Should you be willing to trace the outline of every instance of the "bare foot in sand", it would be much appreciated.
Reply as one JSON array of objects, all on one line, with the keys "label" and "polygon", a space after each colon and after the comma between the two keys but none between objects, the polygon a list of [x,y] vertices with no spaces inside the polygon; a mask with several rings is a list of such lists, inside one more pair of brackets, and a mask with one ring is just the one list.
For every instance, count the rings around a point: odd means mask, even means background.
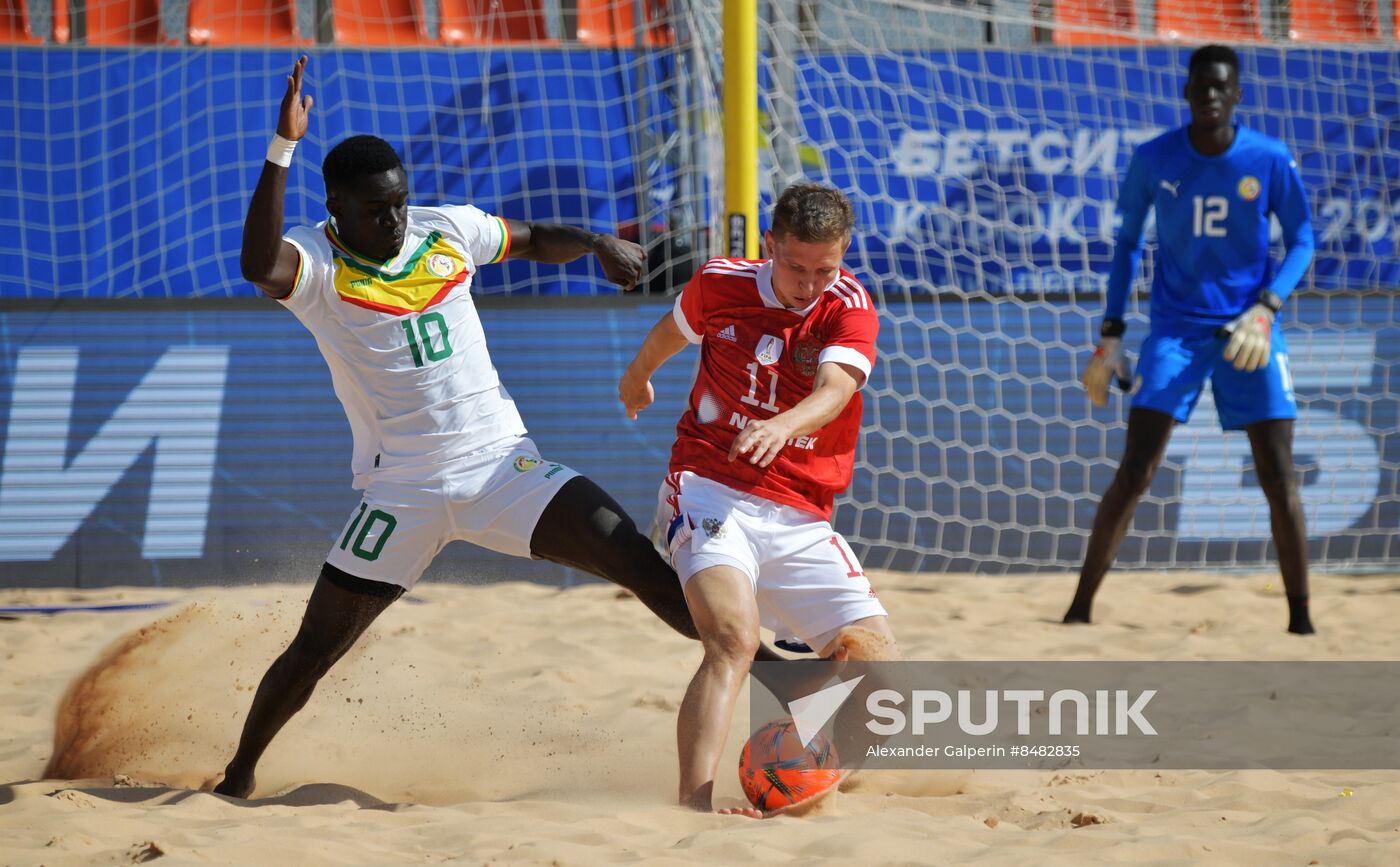
[{"label": "bare foot in sand", "polygon": [[216,794],[246,799],[254,789],[256,784],[254,775],[251,773],[241,776],[230,775],[226,770],[223,780],[211,790]]},{"label": "bare foot in sand", "polygon": [[734,815],[743,816],[755,819],[761,819],[765,818],[765,814],[756,808],[751,808],[736,807],[734,808],[725,808],[714,811],[720,815]]},{"label": "bare foot in sand", "polygon": [[826,789],[802,801],[772,810],[766,811],[751,807],[733,807],[714,810],[717,815],[734,815],[757,819],[771,818],[777,816],[802,816],[813,810],[817,805],[825,800],[839,788],[835,784]]}]

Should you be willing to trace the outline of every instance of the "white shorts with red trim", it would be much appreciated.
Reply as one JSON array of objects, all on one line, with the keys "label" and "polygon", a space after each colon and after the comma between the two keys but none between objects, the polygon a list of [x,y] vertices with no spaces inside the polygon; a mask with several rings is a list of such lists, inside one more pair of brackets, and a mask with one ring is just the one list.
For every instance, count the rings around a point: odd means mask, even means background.
[{"label": "white shorts with red trim", "polygon": [[531,557],[530,542],[541,514],[566,482],[579,474],[566,466],[542,459],[531,439],[511,438],[484,450],[441,463],[373,471],[361,501],[334,542],[326,562],[354,576],[394,584],[410,590],[439,551],[450,541],[461,540],[514,556]]},{"label": "white shorts with red trim", "polygon": [[887,615],[854,553],[828,522],[808,512],[735,490],[687,471],[669,475],[660,490],[652,541],[669,558],[683,584],[702,569],[722,565],[734,567],[749,577],[756,595],[762,625],[782,637],[796,636],[819,652],[841,628],[863,618]]}]

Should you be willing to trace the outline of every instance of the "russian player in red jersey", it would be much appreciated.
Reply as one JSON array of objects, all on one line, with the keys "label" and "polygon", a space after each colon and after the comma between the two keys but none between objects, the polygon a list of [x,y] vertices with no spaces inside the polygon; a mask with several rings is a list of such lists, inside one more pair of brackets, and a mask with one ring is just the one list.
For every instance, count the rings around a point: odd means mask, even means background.
[{"label": "russian player in red jersey", "polygon": [[[775,205],[771,231],[764,234],[768,260],[712,259],[689,282],[672,309],[657,322],[620,381],[619,396],[632,419],[655,399],[650,378],[663,362],[693,342],[701,345],[700,365],[687,410],[679,422],[668,475],[660,492],[655,539],[671,556],[703,643],[705,656],[683,699],[678,724],[681,804],[705,811],[712,809],[713,780],[737,697],[759,643],[761,625],[800,639],[826,657],[894,657],[895,645],[886,614],[853,552],[829,522],[834,496],[849,486],[861,417],[860,390],[874,364],[878,319],[868,292],[841,264],[854,224],[853,206],[838,190],[803,182],[788,188]],[[865,640],[852,642],[852,626],[868,630]],[[761,816],[757,810],[723,810]]]}]

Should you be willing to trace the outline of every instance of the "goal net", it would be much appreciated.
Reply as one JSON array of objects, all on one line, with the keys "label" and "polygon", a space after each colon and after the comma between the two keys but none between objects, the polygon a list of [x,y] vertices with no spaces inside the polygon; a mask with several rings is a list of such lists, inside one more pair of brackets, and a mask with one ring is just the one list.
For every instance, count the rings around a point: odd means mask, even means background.
[{"label": "goal net", "polygon": [[[466,201],[517,220],[572,223],[638,240],[654,260],[653,289],[704,261],[721,173],[722,142],[699,125],[719,117],[714,56],[694,36],[694,15],[682,4],[606,0],[369,0],[93,0],[69,9],[69,0],[18,0],[0,12],[0,73],[11,90],[0,96],[0,170],[21,211],[0,214],[0,250],[13,259],[0,269],[0,295],[11,297],[171,298],[252,293],[236,269],[242,219],[292,62],[302,51],[311,55],[304,90],[315,98],[311,122],[289,175],[286,215],[289,226],[325,217],[319,165],[328,147],[350,134],[378,134],[402,151],[415,205]],[[612,291],[583,260],[560,268],[512,260],[474,288],[488,294],[587,294]]]},{"label": "goal net", "polygon": [[[759,111],[761,214],[784,186],[800,176],[837,185],[855,201],[859,226],[847,262],[880,302],[882,354],[865,392],[866,422],[853,485],[835,519],[870,567],[994,571],[1074,568],[1081,560],[1095,508],[1122,451],[1126,398],[1093,411],[1077,378],[1092,347],[1112,245],[1118,179],[1135,144],[1186,120],[1181,84],[1191,44],[1218,39],[1242,52],[1242,122],[1284,140],[1296,155],[1311,197],[1318,242],[1316,263],[1283,315],[1299,409],[1295,445],[1314,561],[1333,568],[1380,567],[1400,557],[1400,430],[1394,290],[1400,273],[1400,55],[1394,51],[1391,3],[1259,0],[765,0],[759,5],[759,106],[721,106],[719,0],[88,0],[15,0],[0,17],[0,299],[166,299],[252,295],[236,264],[243,217],[293,57],[307,50],[314,119],[289,177],[288,225],[323,218],[319,165],[327,147],[350,133],[377,133],[402,148],[416,204],[469,201],[514,219],[565,222],[635,238],[649,249],[648,287],[660,293],[681,286],[707,255],[721,254],[722,111]],[[1242,433],[1221,434],[1208,393],[1174,437],[1119,556],[1120,566],[1262,567],[1272,561],[1269,518]],[[484,294],[567,295],[609,292],[586,259],[564,269],[513,260],[473,288]],[[1144,336],[1152,236],[1129,312],[1129,351]]]},{"label": "goal net", "polygon": [[[1243,58],[1241,122],[1286,141],[1299,162],[1312,203],[1318,247],[1315,265],[1283,315],[1299,409],[1295,447],[1313,559],[1331,569],[1393,563],[1397,552],[1397,458],[1394,328],[1400,205],[1400,141],[1395,134],[1400,56],[1381,41],[1391,21],[1347,15],[1349,4],[1293,2],[1291,19],[1280,5],[1218,0],[1161,0],[1154,9],[1102,0],[1057,3],[773,0],[763,16],[760,100],[766,140],[762,180],[767,196],[802,175],[830,182],[853,195],[861,224],[848,261],[881,301],[882,357],[865,392],[868,408],[855,483],[838,508],[838,521],[873,567],[991,571],[1078,567],[1096,508],[1122,454],[1127,398],[1116,393],[1107,408],[1094,411],[1077,379],[1093,346],[1116,225],[1114,198],[1133,146],[1188,120],[1182,90],[1189,51],[1206,40],[1233,42]],[[1269,514],[1243,432],[1221,433],[1208,390],[1188,424],[1174,432],[1164,463],[1138,508],[1117,564],[1144,567],[1261,567],[1273,562]],[[1129,311],[1128,349],[1144,337],[1154,241],[1149,224],[1148,249]],[[1324,38],[1350,45],[1303,44]]]}]

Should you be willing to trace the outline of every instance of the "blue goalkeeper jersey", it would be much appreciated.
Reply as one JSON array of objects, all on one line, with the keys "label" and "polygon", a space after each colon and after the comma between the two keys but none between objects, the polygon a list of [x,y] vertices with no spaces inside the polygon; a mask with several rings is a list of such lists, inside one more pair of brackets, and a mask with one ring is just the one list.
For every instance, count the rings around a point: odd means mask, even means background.
[{"label": "blue goalkeeper jersey", "polygon": [[[1309,207],[1296,164],[1283,142],[1239,126],[1232,144],[1223,154],[1211,157],[1200,154],[1190,142],[1184,126],[1141,145],[1133,154],[1119,194],[1118,208],[1122,217],[1108,282],[1105,316],[1120,319],[1142,255],[1143,229],[1149,209],[1155,207],[1158,247],[1151,291],[1150,324],[1153,332],[1184,335],[1213,329],[1232,320],[1257,301],[1260,292],[1267,288],[1286,299],[1311,263],[1314,244]],[[1281,265],[1274,262],[1269,249],[1270,212],[1279,218],[1286,253]]]}]

